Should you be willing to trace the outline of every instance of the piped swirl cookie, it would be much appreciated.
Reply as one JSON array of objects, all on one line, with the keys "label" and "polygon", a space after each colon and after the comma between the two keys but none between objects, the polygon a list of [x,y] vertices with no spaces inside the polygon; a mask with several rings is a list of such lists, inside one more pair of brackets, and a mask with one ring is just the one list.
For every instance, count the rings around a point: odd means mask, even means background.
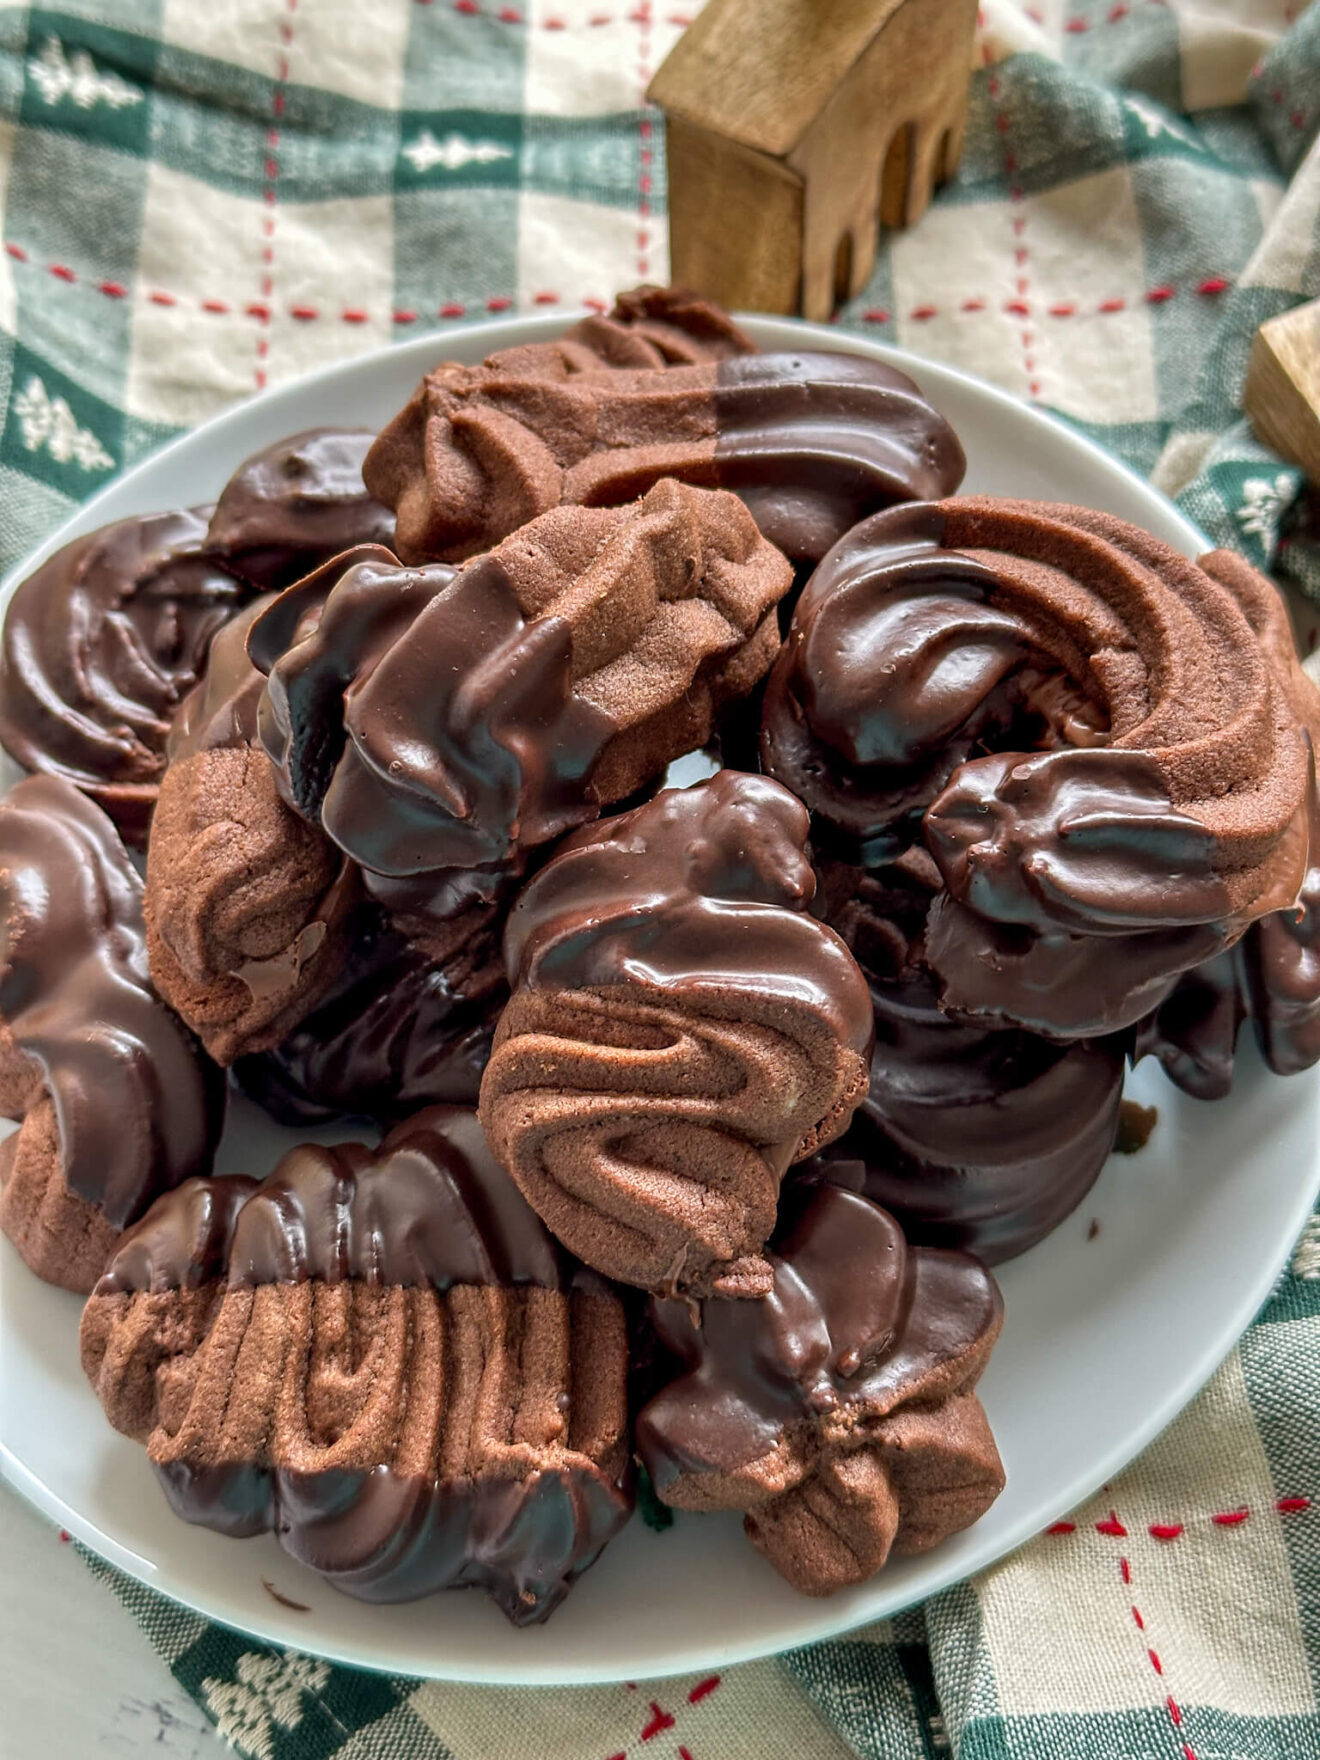
[{"label": "piped swirl cookie", "polygon": [[411,401],[380,434],[363,467],[370,492],[397,512],[397,548],[405,560],[462,559],[494,545],[523,523],[564,504],[596,507],[629,504],[663,477],[734,492],[745,502],[765,537],[797,562],[815,562],[856,521],[895,502],[949,495],[960,483],[966,461],[953,431],[904,373],[866,357],[820,352],[740,355],[660,368],[619,365],[567,340],[509,351],[475,367],[444,363],[429,374]]},{"label": "piped swirl cookie", "polygon": [[767,689],[762,735],[764,766],[811,806],[819,835],[871,866],[922,840],[937,862],[946,889],[932,911],[925,950],[948,1010],[1064,1037],[1090,1036],[1130,1025],[1166,997],[1179,975],[1232,944],[1253,920],[1294,903],[1306,869],[1312,687],[1272,635],[1262,634],[1273,589],[1223,552],[1194,563],[1125,522],[1078,508],[973,497],[883,513],[847,534],[810,581]]},{"label": "piped swirl cookie", "polygon": [[450,1587],[482,1585],[517,1625],[545,1619],[629,1516],[631,1502],[626,1390],[627,1342],[622,1302],[599,1279],[568,1262],[489,1155],[472,1112],[435,1107],[398,1126],[374,1152],[359,1144],[294,1148],[267,1179],[193,1180],[157,1204],[121,1243],[83,1312],[81,1362],[112,1424],[144,1445],[168,1499],[181,1517],[237,1537],[273,1531],[287,1552],[342,1591],[371,1602],[408,1600]]},{"label": "piped swirl cookie", "polygon": [[636,1425],[637,1448],[661,1500],[681,1509],[740,1509],[749,1539],[799,1592],[820,1597],[872,1577],[891,1556],[924,1552],[978,1519],[1003,1489],[1004,1471],[983,1409],[974,1391],[1000,1330],[1003,1304],[993,1279],[977,1260],[959,1253],[908,1247],[892,1217],[857,1193],[825,1180],[793,1193],[770,1252],[771,1288],[757,1303],[652,1301],[651,1319],[678,1372],[642,1409]]},{"label": "piped swirl cookie", "polygon": [[6,610],[0,649],[0,742],[25,769],[65,776],[108,812],[129,844],[143,847],[161,776],[171,719],[202,670],[211,637],[251,596],[251,590],[204,551],[209,509],[125,519],[70,542],[18,587]]},{"label": "piped swirl cookie", "polygon": [[[249,651],[269,675],[260,728],[286,798],[362,868],[367,889],[433,956],[445,958],[497,907],[533,851],[658,778],[670,760],[704,743],[723,704],[747,693],[767,671],[778,648],[776,606],[791,584],[791,570],[734,497],[664,481],[630,509],[550,511],[456,573],[443,565],[407,570],[384,551],[351,553],[289,591],[253,627]],[[309,635],[297,640],[292,626],[316,603],[323,607]]]},{"label": "piped swirl cookie", "polygon": [[209,1170],[224,1111],[223,1081],[187,1031],[158,997],[149,979],[142,914],[142,885],[108,817],[69,782],[49,775],[21,781],[0,804],[0,1111],[23,1122],[0,1146],[0,1225],[33,1271],[49,1282],[85,1293],[97,1279],[124,1226],[134,1221],[159,1193]]},{"label": "piped swirl cookie", "polygon": [[840,1133],[866,1088],[872,1009],[864,978],[841,940],[808,913],[815,882],[805,851],[807,813],[787,792],[769,780],[725,771],[694,789],[662,791],[653,801],[572,837],[524,888],[506,926],[505,948],[511,993],[482,1082],[480,1112],[493,1150],[550,1228],[577,1256],[608,1275],[643,1288],[754,1297],[765,1294],[772,1274],[761,1250],[774,1225],[780,1182],[788,1167]]},{"label": "piped swirl cookie", "polygon": [[313,1008],[338,977],[359,887],[350,866],[324,833],[292,811],[280,796],[273,766],[257,738],[257,712],[266,681],[247,658],[246,643],[252,624],[270,601],[260,599],[216,635],[205,677],[182,706],[171,739],[147,856],[145,910],[152,977],[158,989],[222,1065],[276,1045]]}]

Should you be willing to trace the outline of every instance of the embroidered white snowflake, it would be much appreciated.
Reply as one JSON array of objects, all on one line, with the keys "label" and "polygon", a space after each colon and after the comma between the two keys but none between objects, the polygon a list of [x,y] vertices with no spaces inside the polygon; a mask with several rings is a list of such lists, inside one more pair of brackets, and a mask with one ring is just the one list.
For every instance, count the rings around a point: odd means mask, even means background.
[{"label": "embroidered white snowflake", "polygon": [[415,140],[401,149],[403,156],[409,159],[418,173],[423,174],[438,166],[450,171],[457,171],[471,164],[485,164],[513,158],[512,149],[495,142],[469,140],[456,133],[450,133],[443,142],[437,141],[429,129],[424,128]]},{"label": "embroidered white snowflake", "polygon": [[1246,534],[1256,535],[1268,540],[1274,536],[1281,513],[1292,496],[1292,481],[1286,473],[1280,473],[1271,481],[1264,478],[1248,478],[1243,485],[1244,504],[1235,511],[1235,517]]},{"label": "embroidered white snowflake", "polygon": [[1320,1214],[1311,1216],[1294,1250],[1291,1263],[1292,1274],[1299,1279],[1309,1281],[1320,1281]]},{"label": "embroidered white snowflake", "polygon": [[331,1671],[326,1663],[291,1651],[280,1657],[247,1652],[239,1658],[236,1669],[237,1681],[203,1680],[202,1689],[222,1737],[253,1760],[273,1760],[275,1724],[292,1731],[303,1720],[303,1694],[317,1692],[328,1680]]},{"label": "embroidered white snowflake", "polygon": [[143,92],[111,71],[98,71],[87,49],[76,49],[67,57],[64,46],[58,38],[51,36],[46,39],[40,55],[28,61],[28,71],[47,105],[54,106],[67,96],[78,108],[89,109],[101,102],[116,110],[142,103]]},{"label": "embroidered white snowflake", "polygon": [[1125,96],[1122,101],[1127,110],[1135,116],[1145,129],[1149,139],[1155,140],[1164,134],[1187,145],[1198,145],[1191,135],[1159,110],[1155,105],[1139,97]]},{"label": "embroidered white snowflake", "polygon": [[25,388],[14,400],[13,408],[20,422],[24,446],[29,453],[45,449],[57,463],[75,462],[85,470],[100,470],[112,468],[115,462],[95,434],[79,425],[66,400],[60,396],[51,397],[42,379],[34,374],[29,379]]}]

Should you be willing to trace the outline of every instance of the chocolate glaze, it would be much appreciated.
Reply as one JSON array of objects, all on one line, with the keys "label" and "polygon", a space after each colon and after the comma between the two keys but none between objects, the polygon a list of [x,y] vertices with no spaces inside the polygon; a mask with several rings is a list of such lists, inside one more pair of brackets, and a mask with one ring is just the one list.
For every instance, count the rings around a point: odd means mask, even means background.
[{"label": "chocolate glaze", "polygon": [[543,1622],[561,1602],[575,1577],[590,1566],[631,1513],[631,1496],[601,1473],[574,1466],[536,1471],[523,1480],[480,1478],[464,1483],[398,1474],[385,1465],[370,1471],[298,1472],[247,1467],[192,1468],[183,1462],[155,1467],[170,1504],[181,1518],[239,1538],[274,1531],[287,1552],[357,1599],[380,1603],[407,1601],[447,1589],[482,1586],[514,1625]]},{"label": "chocolate glaze", "polygon": [[312,429],[280,441],[249,458],[230,479],[217,502],[206,537],[206,550],[261,591],[279,591],[340,552],[365,543],[391,544],[395,530],[392,512],[370,498],[362,481],[362,462],[375,437],[369,430]]},{"label": "chocolate glaze", "polygon": [[71,784],[55,776],[34,776],[18,784],[0,805],[0,1013],[18,1048],[38,1062],[55,1105],[66,1185],[118,1228],[132,1220],[157,1194],[208,1170],[223,1116],[223,1081],[183,1026],[159,1000],[150,982],[142,917],[142,885],[108,819]]},{"label": "chocolate glaze", "polygon": [[[105,1319],[119,1297],[222,1285],[231,1292],[274,1283],[387,1286],[528,1286],[566,1293],[571,1308],[551,1324],[577,1326],[579,1299],[605,1300],[603,1285],[568,1260],[491,1157],[473,1112],[434,1106],[395,1128],[375,1153],[358,1144],[293,1149],[266,1180],[192,1180],[161,1202],[125,1238],[97,1287],[84,1324],[84,1361],[96,1381],[105,1352]],[[401,1601],[450,1587],[483,1584],[515,1624],[544,1620],[631,1513],[630,1471],[625,1459],[612,1472],[568,1448],[551,1464],[538,1464],[531,1445],[523,1475],[397,1470],[393,1465],[301,1471],[259,1460],[191,1461],[182,1455],[152,1463],[177,1514],[235,1537],[274,1531],[285,1549],[347,1593],[368,1601]]]},{"label": "chocolate glaze", "polygon": [[1180,1088],[1200,1099],[1223,1099],[1231,1091],[1238,1031],[1249,1011],[1242,981],[1240,948],[1233,948],[1183,974],[1165,1000],[1135,1026],[1132,1055],[1134,1063],[1149,1054],[1157,1057],[1170,1079]]},{"label": "chocolate glaze", "polygon": [[222,1279],[231,1288],[283,1282],[360,1280],[375,1285],[424,1286],[534,1284],[547,1289],[564,1288],[572,1273],[553,1238],[491,1156],[473,1111],[436,1105],[395,1126],[375,1152],[357,1142],[326,1148],[304,1144],[290,1151],[268,1177],[235,1204],[230,1181],[190,1182],[160,1202],[125,1237],[97,1287],[96,1294],[180,1288]]},{"label": "chocolate glaze", "polygon": [[689,365],[616,368],[568,340],[507,351],[474,369],[445,363],[429,375],[411,402],[383,431],[363,465],[371,491],[398,511],[397,544],[405,560],[463,559],[497,543],[520,525],[558,505],[628,505],[665,476],[701,487],[727,487],[744,500],[767,538],[796,562],[815,562],[857,519],[899,500],[950,494],[961,480],[966,462],[954,433],[904,374],[865,357],[830,353],[741,355]]},{"label": "chocolate glaze", "polygon": [[253,624],[274,601],[271,595],[262,595],[223,625],[211,639],[202,676],[181,704],[170,729],[166,747],[167,761],[176,764],[200,751],[255,743],[258,736],[258,710],[266,677],[252,665],[247,652],[247,640]]},{"label": "chocolate glaze", "polygon": [[840,938],[807,914],[816,882],[804,852],[808,815],[798,802],[772,780],[722,771],[709,781],[685,790],[665,790],[646,805],[572,836],[522,891],[506,925],[505,949],[509,984],[569,989],[640,983],[682,1000],[740,990],[805,1002],[827,1021],[839,1041],[866,1056],[872,1040],[871,1007],[864,979]]},{"label": "chocolate glaze", "polygon": [[476,1000],[457,993],[440,967],[387,928],[371,907],[361,911],[345,973],[324,1001],[273,1051],[239,1059],[233,1067],[239,1086],[278,1120],[290,1125],[326,1122],[347,1114],[391,1120],[435,1103],[475,1104],[498,1018],[507,994],[502,984]]},{"label": "chocolate glaze", "polygon": [[1077,1206],[1098,1175],[1113,1145],[1124,1070],[1123,1045],[1109,1038],[1059,1046],[1019,1029],[994,1030],[952,1022],[940,1011],[933,981],[916,973],[904,981],[872,985],[876,1027],[870,1090],[845,1134],[827,1151],[832,1160],[858,1159],[866,1166],[865,1195],[895,1214],[912,1244],[967,1249],[992,1265],[1028,1250]]},{"label": "chocolate glaze", "polygon": [[769,1254],[774,1276],[771,1294],[757,1302],[651,1300],[651,1317],[660,1341],[679,1363],[680,1376],[644,1407],[636,1422],[636,1448],[662,1498],[679,1475],[729,1472],[775,1450],[786,1427],[797,1420],[833,1419],[855,1402],[873,1419],[910,1402],[939,1397],[941,1370],[999,1331],[1003,1306],[996,1284],[981,1264],[966,1255],[908,1247],[894,1219],[859,1194],[828,1179],[791,1188]]},{"label": "chocolate glaze", "polygon": [[687,411],[677,412],[673,438],[652,437],[648,421],[646,442],[603,448],[568,474],[566,498],[592,505],[611,505],[634,498],[662,474],[731,490],[748,506],[764,536],[798,563],[816,563],[846,531],[873,512],[896,503],[952,494],[965,474],[965,457],[955,434],[906,374],[863,356],[806,352],[735,357],[719,362],[710,388],[714,448],[686,443]]},{"label": "chocolate glaze", "polygon": [[211,637],[243,603],[251,591],[203,552],[208,509],[129,518],[72,541],[19,586],[7,609],[0,651],[0,742],[26,769],[64,776],[100,803],[130,842],[143,845],[165,754],[171,717],[201,670]]}]

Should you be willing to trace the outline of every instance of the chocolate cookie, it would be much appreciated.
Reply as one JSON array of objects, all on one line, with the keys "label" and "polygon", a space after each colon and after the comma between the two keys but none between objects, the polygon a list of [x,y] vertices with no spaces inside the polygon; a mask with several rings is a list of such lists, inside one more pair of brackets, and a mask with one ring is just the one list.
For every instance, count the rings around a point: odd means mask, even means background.
[{"label": "chocolate cookie", "polygon": [[[1305,871],[1311,689],[1293,658],[1255,627],[1219,553],[1196,565],[1134,527],[1087,510],[973,497],[883,513],[849,533],[812,578],[765,694],[763,763],[812,807],[820,833],[871,866],[919,839],[936,859],[947,891],[933,908],[925,948],[946,1009],[993,1024],[1018,1024],[1061,1038],[1101,1035],[1130,1025],[1166,998],[1180,974],[1233,944],[1250,922],[1295,900]],[[1259,580],[1259,616],[1273,589]]]},{"label": "chocolate cookie", "polygon": [[628,1517],[631,1506],[626,1394],[627,1344],[622,1303],[600,1280],[569,1263],[490,1157],[473,1113],[435,1107],[398,1126],[374,1153],[361,1144],[293,1149],[267,1179],[193,1180],[157,1204],[121,1244],[83,1312],[82,1365],[114,1426],[144,1444],[169,1501],[183,1518],[237,1537],[272,1531],[286,1550],[337,1588],[367,1601],[404,1601],[450,1587],[482,1585],[517,1625],[545,1619]]},{"label": "chocolate cookie", "polygon": [[584,318],[567,332],[562,342],[576,348],[584,348],[610,366],[653,367],[700,364],[758,352],[757,348],[723,308],[691,290],[645,284],[619,294],[610,313]]},{"label": "chocolate cookie", "polygon": [[693,789],[664,791],[649,803],[572,837],[524,888],[507,924],[505,946],[511,992],[482,1084],[480,1110],[493,1150],[551,1229],[584,1261],[627,1284],[735,1296],[763,1296],[771,1275],[760,1249],[773,1228],[780,1181],[788,1166],[841,1133],[866,1086],[872,1011],[864,978],[839,938],[807,914],[815,883],[805,852],[807,812],[769,780],[725,772]]},{"label": "chocolate cookie", "polygon": [[208,509],[129,518],[72,541],[20,585],[7,607],[0,649],[0,742],[25,769],[66,777],[109,813],[127,842],[143,847],[161,776],[170,722],[182,698],[195,684],[213,635],[250,596],[250,589],[204,553]]},{"label": "chocolate cookie", "polygon": [[905,374],[867,357],[821,352],[737,356],[665,368],[616,367],[564,342],[516,349],[476,367],[441,364],[381,434],[363,464],[370,492],[397,512],[396,547],[406,561],[459,560],[491,547],[522,524],[564,503],[596,507],[629,504],[664,476],[736,493],[750,510],[764,536],[796,562],[815,562],[858,520],[891,503],[951,494],[961,481],[966,461],[953,431]]},{"label": "chocolate cookie", "polygon": [[206,534],[207,551],[261,592],[281,590],[338,553],[364,543],[390,544],[394,534],[393,514],[370,497],[362,481],[362,462],[375,437],[371,431],[315,428],[284,439],[249,458],[232,477],[219,497]]},{"label": "chocolate cookie", "polygon": [[241,1088],[283,1124],[305,1125],[357,1114],[390,1122],[434,1103],[475,1105],[499,1015],[508,996],[500,967],[483,993],[464,995],[454,988],[444,969],[383,924],[378,910],[366,905],[354,916],[343,970],[324,999],[273,1050],[238,1059],[233,1072]]},{"label": "chocolate cookie", "polygon": [[109,819],[70,783],[51,775],[21,781],[0,804],[0,1112],[23,1123],[0,1147],[0,1225],[37,1276],[83,1294],[92,1287],[123,1230],[162,1192],[208,1169],[223,1117],[223,1082],[194,1041],[158,998],[149,981],[142,915],[142,885]]},{"label": "chocolate cookie", "polygon": [[[662,481],[635,508],[551,511],[457,574],[444,566],[406,570],[384,551],[351,553],[286,593],[253,627],[249,650],[271,677],[261,713],[261,736],[279,769],[284,796],[362,867],[366,888],[433,957],[451,957],[456,922],[465,941],[497,906],[533,851],[659,778],[669,761],[708,739],[720,706],[746,693],[767,670],[778,647],[775,607],[791,583],[791,570],[733,497]],[[324,607],[312,633],[296,641],[290,627],[316,602]]]},{"label": "chocolate cookie", "polygon": [[983,1410],[973,1391],[1001,1328],[1002,1304],[995,1282],[978,1261],[963,1254],[908,1247],[893,1219],[865,1198],[826,1180],[786,1195],[785,1212],[770,1252],[772,1289],[757,1303],[652,1301],[651,1317],[662,1342],[677,1361],[678,1376],[642,1408],[636,1426],[637,1448],[661,1500],[678,1508],[743,1510],[747,1536],[797,1590],[818,1597],[870,1578],[892,1555],[922,1553],[979,1518],[1003,1489],[1004,1472]]},{"label": "chocolate cookie", "polygon": [[180,709],[148,848],[145,910],[152,977],[158,989],[221,1063],[277,1045],[329,989],[341,969],[358,885],[350,866],[322,833],[290,809],[280,797],[273,768],[257,737],[257,712],[265,681],[248,660],[245,643],[252,624],[269,601],[259,601],[217,634],[205,678]]}]

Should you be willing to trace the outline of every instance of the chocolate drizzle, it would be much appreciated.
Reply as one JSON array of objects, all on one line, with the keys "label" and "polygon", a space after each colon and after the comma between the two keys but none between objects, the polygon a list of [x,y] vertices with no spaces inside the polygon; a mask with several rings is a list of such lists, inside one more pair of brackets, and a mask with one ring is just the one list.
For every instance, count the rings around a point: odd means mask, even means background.
[{"label": "chocolate drizzle", "polygon": [[55,1106],[64,1183],[118,1229],[130,1221],[158,1194],[208,1169],[223,1114],[223,1083],[191,1037],[157,997],[149,979],[142,915],[142,886],[108,819],[70,784],[54,776],[36,776],[19,783],[0,806],[0,1012],[17,1048],[37,1062]]},{"label": "chocolate drizzle", "polygon": [[392,512],[370,498],[362,481],[362,462],[375,437],[370,431],[318,428],[286,438],[249,458],[230,479],[217,502],[206,537],[206,550],[261,591],[280,591],[335,555],[360,544],[391,544],[395,530]]},{"label": "chocolate drizzle", "polygon": [[207,509],[124,520],[72,541],[19,586],[6,610],[0,657],[0,742],[26,769],[64,776],[101,804],[130,843],[143,845],[164,761],[171,716],[201,671],[211,638],[249,596],[249,590],[204,553]]}]

